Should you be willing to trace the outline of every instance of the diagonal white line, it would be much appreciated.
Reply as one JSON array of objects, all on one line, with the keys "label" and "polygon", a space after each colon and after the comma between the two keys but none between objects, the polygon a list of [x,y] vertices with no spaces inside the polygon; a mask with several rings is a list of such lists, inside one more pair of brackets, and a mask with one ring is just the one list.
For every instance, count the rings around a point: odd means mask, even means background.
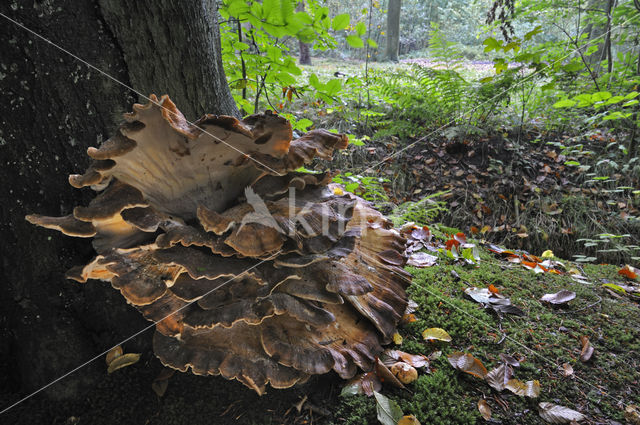
[{"label": "diagonal white line", "polygon": [[[163,106],[157,101],[152,100],[152,99],[123,82],[119,80],[69,51],[20,23],[0,12],[0,16],[4,18],[59,50],[63,52],[92,69],[118,84],[132,91],[141,97],[158,106],[174,116],[178,114]],[[275,170],[230,144],[212,134],[204,129],[185,119],[188,124],[199,130],[230,148],[249,158],[256,163],[269,170],[279,176],[285,175]]]},{"label": "diagonal white line", "polygon": [[[424,141],[441,130],[456,122],[457,120],[465,117],[496,99],[521,84],[527,81],[542,70],[538,70],[525,77],[517,83],[488,100],[476,106],[470,110],[462,114],[439,127],[415,141],[381,160],[377,163],[367,168],[367,170],[373,171],[373,169],[388,161],[402,152],[419,143]],[[611,28],[606,32],[599,36],[592,39],[581,48],[587,47],[592,43],[600,38],[607,36],[613,30],[624,26],[631,22],[640,15],[640,13],[637,13],[622,24]],[[567,54],[549,65],[555,65],[573,54],[578,49],[574,49]]]},{"label": "diagonal white line", "polygon": [[[0,415],[6,412],[44,390],[96,360],[100,358],[116,347],[132,339],[150,329],[163,320],[168,318],[197,301],[198,300],[194,300],[170,313],[161,319],[154,322],[110,348],[99,354],[73,369],[26,396],[0,411]],[[276,257],[282,251],[280,250],[268,258],[260,261],[260,262],[247,269],[238,275],[224,282],[218,286],[206,292],[203,297],[221,288],[230,282],[244,275],[251,270],[268,261]]]}]

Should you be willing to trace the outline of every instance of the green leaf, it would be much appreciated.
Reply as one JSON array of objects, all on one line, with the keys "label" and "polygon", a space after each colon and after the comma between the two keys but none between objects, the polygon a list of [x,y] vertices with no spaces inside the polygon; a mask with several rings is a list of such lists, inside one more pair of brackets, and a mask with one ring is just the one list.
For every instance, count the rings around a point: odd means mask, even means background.
[{"label": "green leaf", "polygon": [[634,105],[639,103],[639,101],[635,99],[628,101],[621,105],[622,107],[626,107]]},{"label": "green leaf", "polygon": [[611,93],[607,91],[600,91],[602,92],[597,92],[593,94],[592,95],[592,100],[595,102],[603,101],[608,99],[612,97]]},{"label": "green leaf", "polygon": [[309,127],[314,124],[311,120],[304,118],[299,120],[295,124],[294,128],[302,131],[306,131],[308,127]]},{"label": "green leaf", "polygon": [[519,51],[521,46],[519,42],[513,41],[504,46],[503,50],[506,52],[513,49],[516,53],[517,52]]},{"label": "green leaf", "polygon": [[624,101],[624,96],[614,96],[610,98],[604,103],[607,105],[609,105],[621,102],[623,99]]},{"label": "green leaf", "polygon": [[316,74],[314,73],[309,76],[309,84],[310,84],[317,90],[322,90],[324,87],[325,86],[321,83],[320,82]]},{"label": "green leaf", "polygon": [[540,26],[536,26],[533,30],[529,32],[524,35],[524,39],[525,41],[529,41],[533,36],[542,32],[542,27]]},{"label": "green leaf", "polygon": [[346,42],[351,46],[355,48],[360,48],[364,47],[364,43],[362,39],[359,37],[355,35],[350,35],[346,37]]},{"label": "green leaf", "polygon": [[485,53],[494,50],[498,50],[502,49],[502,44],[492,37],[489,37],[483,41],[483,45],[485,45],[486,46],[484,50]]},{"label": "green leaf", "polygon": [[566,72],[576,72],[581,70],[585,67],[582,63],[578,62],[572,62],[562,66],[562,70]]},{"label": "green leaf", "polygon": [[378,48],[378,45],[373,39],[369,38],[367,40],[368,45],[372,48]]},{"label": "green leaf", "polygon": [[358,22],[360,23],[356,24],[355,29],[356,33],[360,36],[363,36],[366,32],[367,29],[365,23],[363,22]]},{"label": "green leaf", "polygon": [[360,186],[359,183],[355,182],[354,182],[346,185],[345,186],[345,190],[352,193]]},{"label": "green leaf", "polygon": [[241,42],[235,42],[234,44],[234,48],[241,51],[246,50],[249,48],[249,45],[245,43]]},{"label": "green leaf", "polygon": [[619,286],[612,283],[605,283],[601,286],[610,289],[622,295],[624,295],[626,294],[626,290],[623,288]]},{"label": "green leaf", "polygon": [[350,22],[350,18],[349,14],[344,13],[346,14],[341,14],[334,17],[332,23],[332,29],[336,31],[342,30],[346,28],[349,24]]},{"label": "green leaf", "polygon": [[625,96],[625,100],[629,99],[633,99],[639,95],[640,93],[636,92],[637,91],[633,91],[631,92]]},{"label": "green leaf", "polygon": [[580,166],[580,163],[576,161],[565,161],[564,163],[565,165],[574,166]]},{"label": "green leaf", "polygon": [[377,417],[382,425],[396,425],[403,415],[403,413],[401,409],[396,402],[379,393],[374,390],[374,394],[376,401]]},{"label": "green leaf", "polygon": [[577,104],[577,102],[573,100],[569,99],[563,99],[553,104],[553,107],[556,108],[564,108],[571,107]]},{"label": "green leaf", "polygon": [[327,82],[325,86],[325,90],[326,94],[330,96],[334,96],[336,94],[341,90],[342,86],[341,81],[337,79],[332,79]]}]

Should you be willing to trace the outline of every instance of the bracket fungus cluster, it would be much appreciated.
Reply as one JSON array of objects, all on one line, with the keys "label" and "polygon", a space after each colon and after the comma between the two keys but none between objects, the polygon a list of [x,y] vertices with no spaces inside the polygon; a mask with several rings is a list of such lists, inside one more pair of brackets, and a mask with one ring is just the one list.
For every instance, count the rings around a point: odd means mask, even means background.
[{"label": "bracket fungus cluster", "polygon": [[316,158],[330,158],[334,150],[347,147],[346,136],[316,129],[293,141],[289,121],[270,113],[249,116],[240,121],[233,117],[208,115],[190,125],[167,96],[151,99],[148,105],[135,105],[113,137],[87,153],[94,161],[83,175],[71,175],[68,182],[76,188],[90,187],[99,193],[86,207],[76,207],[71,215],[60,217],[28,215],[29,222],[77,237],[91,238],[97,255],[89,264],[71,269],[67,277],[83,283],[90,279],[106,280],[149,320],[157,323],[152,347],[163,364],[179,370],[236,379],[262,395],[266,387],[285,388],[306,380],[311,375],[334,371],[343,378],[352,378],[359,368],[370,371],[383,344],[390,341],[407,304],[405,290],[411,278],[403,269],[405,241],[384,217],[363,200],[332,185],[330,173],[312,174],[293,171]]}]

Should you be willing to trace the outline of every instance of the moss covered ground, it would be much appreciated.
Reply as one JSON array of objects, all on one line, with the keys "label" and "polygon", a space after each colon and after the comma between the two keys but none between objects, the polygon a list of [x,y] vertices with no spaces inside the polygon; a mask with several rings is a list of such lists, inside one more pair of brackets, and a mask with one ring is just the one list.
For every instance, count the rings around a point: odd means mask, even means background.
[{"label": "moss covered ground", "polygon": [[[595,423],[624,423],[623,405],[640,403],[640,393],[637,389],[640,379],[640,309],[636,302],[612,293],[602,287],[602,281],[620,281],[619,267],[608,265],[583,265],[582,274],[588,278],[588,283],[576,281],[569,276],[546,273],[537,274],[521,266],[498,259],[482,249],[481,260],[478,265],[441,264],[423,269],[410,269],[415,278],[408,293],[419,306],[415,313],[417,321],[404,325],[400,331],[404,341],[398,348],[406,352],[428,354],[441,350],[443,355],[433,362],[431,373],[423,374],[405,391],[385,389],[384,393],[396,401],[406,414],[414,414],[422,424],[471,424],[484,422],[477,408],[478,401],[484,397],[493,411],[492,418],[504,424],[537,424],[543,422],[538,413],[537,404],[544,400],[583,412]],[[536,399],[520,397],[506,390],[498,394],[482,380],[454,369],[447,361],[447,355],[455,351],[463,351],[477,357],[489,370],[499,365],[501,353],[524,359],[514,376],[522,381],[540,380],[542,394]],[[527,314],[523,317],[506,315],[502,318],[464,295],[467,286],[486,287],[492,284]],[[358,424],[376,423],[375,401],[363,395],[340,400],[336,416],[331,423]],[[540,301],[542,295],[563,289],[575,292],[577,297],[566,305],[554,307]],[[423,342],[421,335],[423,329],[440,326],[454,338],[450,344]],[[596,351],[587,363],[580,362],[581,336],[587,336]],[[559,368],[564,363],[570,364],[575,372],[566,378]]]}]

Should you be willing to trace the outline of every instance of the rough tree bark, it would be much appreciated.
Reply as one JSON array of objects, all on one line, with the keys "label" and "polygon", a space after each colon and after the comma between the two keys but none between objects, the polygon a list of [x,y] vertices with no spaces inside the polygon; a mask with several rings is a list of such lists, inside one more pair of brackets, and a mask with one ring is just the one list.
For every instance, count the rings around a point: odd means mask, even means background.
[{"label": "rough tree bark", "polygon": [[[64,279],[64,272],[80,258],[89,259],[92,254],[87,242],[53,236],[53,232],[37,232],[23,219],[26,213],[37,210],[68,215],[79,194],[62,179],[51,179],[47,176],[75,173],[87,166],[86,147],[95,146],[116,128],[122,116],[138,98],[136,94],[0,16],[0,92],[4,100],[1,105],[0,150],[0,200],[0,254],[2,258],[0,265],[0,385],[3,403],[17,399],[17,393],[33,391],[82,363],[147,324],[132,308],[122,304],[113,290],[103,285],[80,286]],[[51,0],[51,1],[0,2],[0,12],[26,26],[143,94],[169,94],[181,104],[187,119],[194,120],[204,112],[238,115],[222,71],[215,1],[206,0],[183,2],[176,0],[151,0],[128,2],[121,0]],[[104,374],[104,368],[96,362],[65,379],[63,385],[53,385],[47,395],[60,399],[74,397]],[[148,338],[128,344],[149,344]]]},{"label": "rough tree bark", "polygon": [[397,63],[398,59],[400,28],[400,17],[402,0],[389,0],[387,19],[387,42],[386,59]]}]

